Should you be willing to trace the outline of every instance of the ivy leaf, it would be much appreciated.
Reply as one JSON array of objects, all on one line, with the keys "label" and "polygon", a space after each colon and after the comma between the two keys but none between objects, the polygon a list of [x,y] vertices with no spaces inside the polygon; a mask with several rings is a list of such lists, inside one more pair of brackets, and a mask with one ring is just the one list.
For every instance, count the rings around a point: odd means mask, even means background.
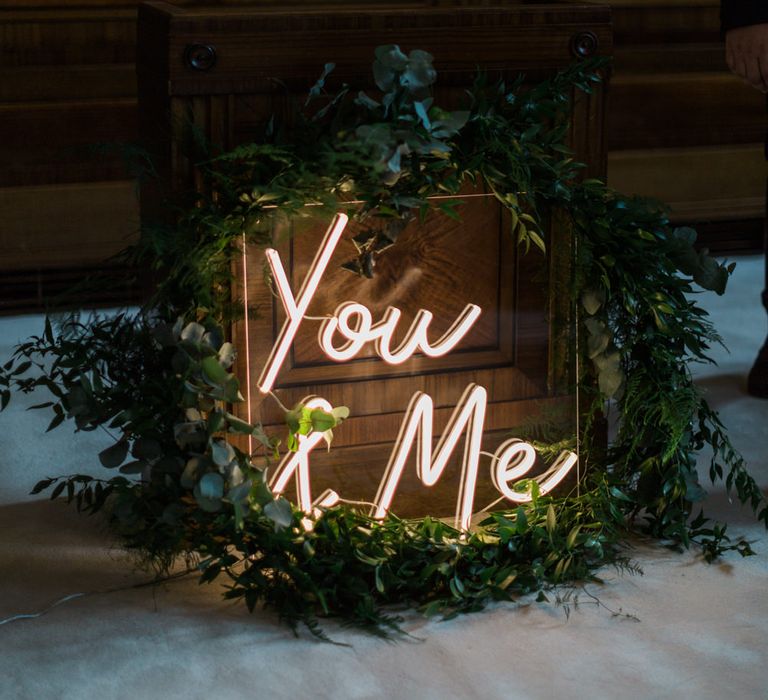
[{"label": "ivy leaf", "polygon": [[593,360],[598,371],[598,383],[600,391],[608,398],[616,397],[624,382],[624,373],[621,367],[621,355],[618,351],[597,355]]},{"label": "ivy leaf", "polygon": [[603,321],[595,318],[587,318],[584,323],[588,331],[587,344],[588,355],[590,359],[593,359],[605,351],[612,339],[612,334],[606,325]]},{"label": "ivy leaf", "polygon": [[350,414],[350,409],[346,406],[340,406],[332,408],[331,412],[332,415],[336,421],[336,425],[340,423],[348,418]]}]

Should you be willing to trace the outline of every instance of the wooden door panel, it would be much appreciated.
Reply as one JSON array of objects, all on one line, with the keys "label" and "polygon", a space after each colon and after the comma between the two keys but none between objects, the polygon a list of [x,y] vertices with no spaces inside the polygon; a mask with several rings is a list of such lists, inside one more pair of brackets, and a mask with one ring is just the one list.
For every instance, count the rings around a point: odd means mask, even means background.
[{"label": "wooden door panel", "polygon": [[[318,320],[304,320],[273,389],[283,405],[291,406],[309,395],[320,395],[335,406],[348,405],[352,414],[336,432],[330,453],[319,448],[312,453],[312,494],[334,487],[344,499],[373,500],[413,395],[421,391],[433,397],[435,435],[439,437],[469,383],[481,384],[488,392],[483,448],[492,453],[503,440],[543,422],[560,430],[563,436],[575,434],[574,357],[569,283],[573,243],[567,219],[554,211],[544,222],[547,257],[534,250],[524,255],[514,241],[505,212],[493,197],[467,197],[459,209],[460,223],[436,214],[422,224],[411,223],[394,246],[381,255],[372,279],[358,278],[340,266],[355,255],[350,239],[358,229],[351,223],[331,262],[307,315],[319,318],[332,314],[341,302],[353,300],[366,305],[377,320],[389,304],[401,309],[400,334],[421,308],[434,312],[430,339],[445,330],[468,302],[484,309],[477,323],[453,351],[439,359],[415,355],[400,366],[387,365],[368,349],[341,365],[324,357],[317,344]],[[191,124],[217,148],[228,149],[258,137],[269,115],[287,116],[289,105],[301,102],[327,60],[337,65],[326,85],[331,92],[345,81],[365,90],[371,88],[370,67],[375,46],[390,43],[432,52],[439,75],[436,104],[460,109],[480,67],[493,80],[525,74],[532,83],[569,64],[582,40],[602,54],[612,51],[608,9],[582,5],[530,2],[469,7],[462,3],[289,8],[186,9],[153,2],[140,9],[139,92],[142,129],[162,171],[178,192],[202,187],[203,182],[183,147],[186,128]],[[251,407],[238,406],[241,415],[282,436],[284,413],[272,397],[262,395],[255,383],[284,322],[284,312],[264,276],[263,250],[246,249],[247,266],[235,265],[234,296],[252,312],[231,329],[239,357],[236,370]],[[605,92],[598,88],[592,95],[575,95],[569,141],[589,176],[605,175],[603,120]],[[408,467],[393,506],[394,513],[448,515],[455,510],[461,469],[454,459],[436,487],[426,490]],[[274,230],[272,235],[294,293],[298,291],[331,215]],[[216,63],[207,71],[194,70],[184,62],[185,50],[194,43],[215,51]],[[487,456],[482,463],[475,504],[480,508],[499,496],[490,480]],[[151,217],[158,205],[149,192],[142,200],[143,215]]]},{"label": "wooden door panel", "polygon": [[[492,401],[502,402],[544,396],[548,386],[549,327],[548,310],[548,261],[536,250],[522,256],[514,245],[507,220],[494,197],[472,197],[457,208],[461,222],[436,213],[422,224],[412,223],[394,246],[383,254],[372,279],[361,278],[340,267],[355,249],[349,240],[358,230],[350,226],[335,252],[306,316],[316,319],[332,314],[341,302],[355,300],[368,306],[377,320],[390,304],[403,312],[399,328],[407,328],[420,308],[435,314],[430,329],[431,340],[442,335],[468,302],[484,309],[478,321],[453,352],[436,359],[418,354],[397,367],[384,363],[367,347],[354,359],[338,364],[321,353],[317,337],[320,321],[304,320],[274,387],[284,403],[290,405],[315,392],[334,402],[351,406],[356,416],[381,412],[402,415],[413,392],[424,391],[436,397],[437,405],[455,405],[465,385],[473,381],[490,388]],[[278,425],[283,416],[274,400],[262,397],[255,383],[285,320],[284,311],[262,275],[265,263],[263,251],[250,248],[246,272],[247,296],[239,294],[258,315],[248,321],[247,348],[243,326],[236,329],[239,355],[250,358],[250,377],[242,377],[250,398],[252,415],[268,425]],[[282,257],[294,290],[299,289],[328,222],[322,218],[293,233],[282,246]],[[370,432],[369,442],[378,442],[377,431]],[[287,238],[287,232],[281,231],[275,236]]]}]

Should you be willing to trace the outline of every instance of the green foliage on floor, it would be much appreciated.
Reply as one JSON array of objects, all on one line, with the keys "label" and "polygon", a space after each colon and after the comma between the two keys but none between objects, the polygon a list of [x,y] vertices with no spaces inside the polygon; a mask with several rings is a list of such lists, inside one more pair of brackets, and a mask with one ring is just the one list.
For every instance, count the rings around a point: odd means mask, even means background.
[{"label": "green foliage on floor", "polygon": [[[573,91],[590,92],[600,81],[601,61],[581,62],[538,86],[508,85],[479,74],[464,110],[448,111],[433,103],[432,88],[437,78],[430,54],[390,46],[377,48],[373,69],[377,92],[364,93],[347,86],[327,93],[331,64],[289,122],[268,121],[257,140],[222,155],[190,132],[190,147],[211,196],[195,194],[178,209],[174,224],[149,226],[125,259],[162,273],[156,296],[139,312],[64,321],[20,345],[0,374],[0,405],[5,409],[14,391],[48,390],[51,399],[37,407],[53,411],[50,430],[71,419],[77,430],[108,430],[115,442],[97,458],[117,475],[105,480],[79,474],[46,479],[34,489],[65,496],[86,512],[105,511],[127,545],[163,571],[181,554],[199,554],[202,581],[227,580],[226,596],[269,607],[295,628],[300,622],[322,637],[318,620],[329,615],[384,635],[399,629],[390,604],[402,603],[445,615],[478,610],[491,600],[512,600],[557,584],[594,578],[606,563],[629,567],[620,544],[638,531],[679,547],[697,543],[710,560],[728,549],[751,554],[748,543],[729,541],[725,526],[691,514],[706,494],[696,475],[695,455],[702,450],[712,450],[711,481],[721,480],[768,525],[767,503],[713,412],[692,382],[688,363],[707,360],[708,347],[720,340],[693,295],[699,288],[723,293],[730,270],[694,247],[695,231],[672,228],[659,206],[613,192],[600,181],[584,179],[565,142]],[[462,189],[471,185],[493,193],[509,212],[510,235],[528,255],[546,255],[542,222],[555,210],[573,233],[576,278],[563,289],[580,309],[581,392],[590,398],[580,450],[583,480],[578,490],[559,497],[539,495],[535,480],[525,483],[533,499],[528,505],[493,511],[467,535],[434,518],[404,520],[392,515],[381,523],[347,504],[324,510],[308,530],[302,512],[267,488],[264,467],[274,463],[280,441],[294,447],[297,435],[344,429],[345,407],[329,412],[286,406],[286,432],[273,436],[233,415],[230,406],[243,398],[231,366],[238,360],[222,329],[245,311],[230,303],[231,261],[244,234],[249,242],[266,245],[276,224],[348,205],[348,214],[362,224],[354,256],[343,265],[353,274],[375,276],[377,260],[396,244],[405,226],[434,212],[456,218]],[[619,415],[617,436],[605,450],[598,427],[608,400]],[[259,450],[247,455],[227,440],[235,434],[252,436]]]}]

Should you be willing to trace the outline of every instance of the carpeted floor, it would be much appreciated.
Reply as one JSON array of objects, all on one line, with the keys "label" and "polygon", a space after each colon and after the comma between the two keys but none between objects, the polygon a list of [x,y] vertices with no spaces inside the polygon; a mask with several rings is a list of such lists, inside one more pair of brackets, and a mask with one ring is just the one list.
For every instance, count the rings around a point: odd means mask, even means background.
[{"label": "carpeted floor", "polygon": [[[731,554],[715,565],[706,565],[694,550],[680,554],[639,543],[631,553],[645,574],[631,577],[607,570],[605,586],[588,586],[569,607],[532,603],[522,606],[499,605],[478,615],[442,622],[408,614],[405,625],[415,638],[394,645],[328,624],[330,634],[348,647],[319,643],[302,634],[297,640],[268,613],[248,614],[244,608],[223,602],[215,586],[199,586],[191,577],[154,587],[98,593],[68,600],[37,619],[23,619],[0,626],[0,699],[143,699],[350,698],[627,698],[768,699],[768,536],[720,490],[714,490],[706,506],[710,513],[729,520],[732,532],[753,539],[757,556],[746,559]],[[0,416],[0,618],[43,609],[65,595],[128,587],[146,580],[94,519],[79,516],[62,504],[26,496],[33,483],[46,475],[84,471],[95,474],[94,454],[105,442],[99,434],[72,436],[64,427],[46,436],[47,416],[22,409],[43,399],[25,396]],[[726,297],[702,296],[731,352],[715,348],[719,366],[697,368],[698,381],[719,411],[761,485],[768,488],[768,403],[745,395],[745,375],[766,330],[765,313],[759,305],[761,262],[757,257],[741,258]],[[42,329],[40,317],[0,319],[0,360],[15,342]]]}]

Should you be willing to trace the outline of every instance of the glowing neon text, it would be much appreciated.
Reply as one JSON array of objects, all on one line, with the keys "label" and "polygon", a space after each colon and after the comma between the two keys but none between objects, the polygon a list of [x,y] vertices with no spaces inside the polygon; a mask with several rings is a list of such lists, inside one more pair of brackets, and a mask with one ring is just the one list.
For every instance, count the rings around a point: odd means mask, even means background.
[{"label": "glowing neon text", "polygon": [[[462,436],[466,432],[462,462],[462,474],[456,508],[456,527],[468,530],[473,512],[487,402],[487,391],[479,385],[470,384],[466,388],[435,448],[433,444],[434,407],[432,397],[422,392],[415,393],[410,402],[373,505],[373,517],[383,519],[388,512],[415,442],[418,477],[425,486],[432,486],[438,482]],[[378,356],[390,364],[401,364],[418,352],[428,357],[439,357],[451,351],[469,331],[482,312],[477,305],[467,304],[448,330],[433,343],[428,339],[428,329],[433,316],[428,310],[419,310],[401,343],[393,350],[392,341],[401,313],[397,308],[389,306],[380,321],[374,323],[370,309],[356,302],[348,301],[339,305],[333,314],[322,321],[317,341],[327,357],[340,362],[351,360],[367,344],[372,343]],[[278,252],[272,248],[265,251],[276,289],[287,316],[258,381],[260,392],[270,392],[348,221],[344,214],[337,214],[328,229],[305,277],[298,294],[294,296]],[[335,491],[328,490],[316,501],[312,500],[309,454],[324,439],[321,432],[298,437],[298,448],[284,457],[270,482],[273,493],[281,495],[294,475],[299,506],[307,516],[306,527],[311,527],[310,516],[320,514],[322,509],[343,500]],[[537,460],[533,445],[511,438],[500,445],[492,456],[491,471],[492,482],[502,496],[515,503],[531,501],[530,491],[516,491],[512,485],[526,476]],[[562,481],[578,461],[578,455],[565,450],[546,472],[535,477],[541,494],[548,493]],[[311,397],[306,406],[331,411],[331,405],[321,397]],[[343,339],[337,346],[336,335]]]}]

